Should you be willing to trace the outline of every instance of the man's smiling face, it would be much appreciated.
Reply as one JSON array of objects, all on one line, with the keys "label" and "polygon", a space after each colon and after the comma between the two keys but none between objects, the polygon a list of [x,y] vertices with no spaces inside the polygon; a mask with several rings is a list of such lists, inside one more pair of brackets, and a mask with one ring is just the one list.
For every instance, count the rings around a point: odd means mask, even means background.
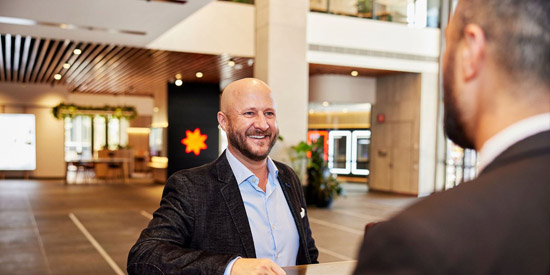
[{"label": "man's smiling face", "polygon": [[226,130],[230,146],[245,157],[252,161],[260,161],[266,159],[277,139],[279,132],[276,119],[276,113],[274,101],[271,95],[271,91],[267,86],[253,83],[232,92],[231,104],[227,108],[224,113],[227,121]]}]

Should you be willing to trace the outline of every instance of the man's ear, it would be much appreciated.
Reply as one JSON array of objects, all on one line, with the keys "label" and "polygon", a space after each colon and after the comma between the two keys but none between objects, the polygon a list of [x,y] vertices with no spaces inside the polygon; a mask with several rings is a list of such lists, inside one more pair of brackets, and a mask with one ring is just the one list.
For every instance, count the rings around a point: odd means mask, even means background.
[{"label": "man's ear", "polygon": [[463,74],[466,81],[475,78],[479,73],[483,65],[486,52],[486,40],[485,35],[483,31],[479,25],[471,24],[467,24],[464,29],[463,39],[462,41],[463,45],[461,55],[462,60],[461,65]]},{"label": "man's ear", "polygon": [[225,114],[223,112],[219,111],[217,114],[217,119],[220,126],[221,126],[223,130],[227,132],[227,118]]}]

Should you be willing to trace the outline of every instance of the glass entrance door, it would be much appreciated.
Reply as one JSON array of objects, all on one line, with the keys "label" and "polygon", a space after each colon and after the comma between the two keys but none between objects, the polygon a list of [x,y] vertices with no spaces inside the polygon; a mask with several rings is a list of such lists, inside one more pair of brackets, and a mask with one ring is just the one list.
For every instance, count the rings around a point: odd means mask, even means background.
[{"label": "glass entrance door", "polygon": [[336,130],[336,131],[329,131],[328,165],[330,169],[331,173],[338,174],[349,174],[351,171],[351,131]]},{"label": "glass entrance door", "polygon": [[351,161],[351,170],[352,174],[357,175],[370,175],[369,164],[369,149],[371,133],[370,130],[358,130],[352,132],[352,143],[353,147]]}]

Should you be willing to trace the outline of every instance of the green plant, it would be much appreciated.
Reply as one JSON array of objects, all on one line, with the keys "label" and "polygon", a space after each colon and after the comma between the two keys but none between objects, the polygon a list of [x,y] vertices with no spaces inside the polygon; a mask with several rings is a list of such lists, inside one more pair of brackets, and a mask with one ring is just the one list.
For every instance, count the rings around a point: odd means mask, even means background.
[{"label": "green plant", "polygon": [[306,167],[307,175],[307,184],[305,192],[306,194],[306,199],[309,204],[316,204],[319,206],[325,207],[329,206],[333,198],[339,197],[342,193],[342,189],[336,177],[331,173],[327,163],[324,159],[323,151],[324,140],[321,136],[316,142],[309,144],[303,141],[291,148],[295,151],[297,157],[308,158]]},{"label": "green plant", "polygon": [[58,119],[62,119],[65,117],[73,117],[77,115],[111,115],[119,118],[122,117],[129,119],[137,118],[137,111],[135,107],[131,106],[112,106],[106,105],[101,107],[93,106],[81,106],[73,104],[67,104],[61,103],[56,106],[52,108],[52,113],[54,117]]},{"label": "green plant", "polygon": [[357,3],[358,13],[371,13],[372,11],[372,0],[358,0]]}]

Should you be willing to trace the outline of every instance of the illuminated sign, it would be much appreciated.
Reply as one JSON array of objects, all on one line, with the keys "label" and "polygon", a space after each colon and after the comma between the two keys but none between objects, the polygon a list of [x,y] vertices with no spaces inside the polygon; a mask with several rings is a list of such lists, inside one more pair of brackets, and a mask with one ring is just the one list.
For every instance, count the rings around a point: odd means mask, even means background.
[{"label": "illuminated sign", "polygon": [[190,130],[186,130],[186,137],[180,141],[180,142],[186,146],[185,152],[188,153],[193,152],[196,156],[200,155],[200,151],[208,148],[205,142],[207,138],[207,135],[201,134],[200,130],[201,129],[197,128],[192,132]]}]

